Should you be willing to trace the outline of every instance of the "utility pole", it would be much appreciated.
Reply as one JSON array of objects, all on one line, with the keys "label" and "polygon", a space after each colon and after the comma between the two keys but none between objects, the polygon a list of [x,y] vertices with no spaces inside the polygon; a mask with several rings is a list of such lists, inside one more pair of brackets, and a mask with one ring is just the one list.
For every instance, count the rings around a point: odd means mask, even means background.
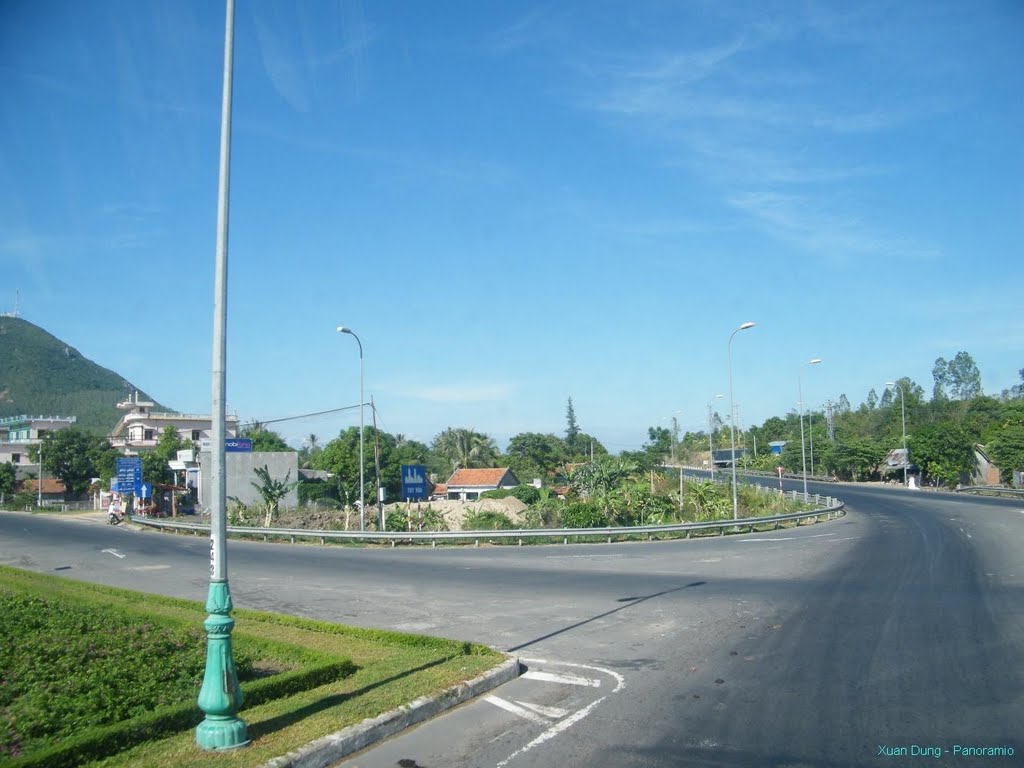
[{"label": "utility pole", "polygon": [[371,394],[371,410],[373,415],[374,437],[374,455],[376,475],[377,495],[378,500],[377,504],[381,531],[386,530],[385,519],[384,515],[380,468],[380,456],[379,433],[377,428],[376,413],[373,397]]}]

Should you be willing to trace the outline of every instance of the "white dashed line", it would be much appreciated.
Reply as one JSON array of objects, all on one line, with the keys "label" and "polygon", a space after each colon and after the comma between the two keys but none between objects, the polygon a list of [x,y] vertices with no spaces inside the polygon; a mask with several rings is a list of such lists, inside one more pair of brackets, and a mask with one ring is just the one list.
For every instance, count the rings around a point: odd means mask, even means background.
[{"label": "white dashed line", "polygon": [[102,552],[105,553],[110,554],[120,559],[125,559],[126,555],[120,553],[115,549],[103,549]]},{"label": "white dashed line", "polygon": [[561,675],[547,672],[530,670],[521,675],[522,678],[569,685],[573,685],[587,687],[600,687],[601,683],[600,679],[594,679],[571,675]]}]

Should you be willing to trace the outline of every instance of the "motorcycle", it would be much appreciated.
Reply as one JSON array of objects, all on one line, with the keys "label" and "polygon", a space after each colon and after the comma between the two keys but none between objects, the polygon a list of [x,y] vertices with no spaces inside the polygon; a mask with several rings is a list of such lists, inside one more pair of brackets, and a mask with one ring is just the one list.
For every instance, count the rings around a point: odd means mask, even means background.
[{"label": "motorcycle", "polygon": [[111,525],[117,525],[123,522],[124,520],[123,516],[119,513],[114,511],[109,511],[107,518],[107,523]]}]

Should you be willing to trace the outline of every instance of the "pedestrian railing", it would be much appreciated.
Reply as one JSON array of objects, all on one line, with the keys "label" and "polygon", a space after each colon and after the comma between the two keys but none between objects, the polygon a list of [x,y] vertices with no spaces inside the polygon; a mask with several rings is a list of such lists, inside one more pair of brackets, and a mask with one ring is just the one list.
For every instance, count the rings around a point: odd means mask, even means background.
[{"label": "pedestrian railing", "polygon": [[[759,526],[771,526],[774,530],[787,523],[821,522],[845,515],[844,503],[832,497],[823,497],[819,494],[804,494],[793,491],[786,496],[818,505],[814,510],[770,516],[703,522],[619,527],[456,531],[343,531],[235,526],[227,526],[227,534],[244,537],[289,539],[292,543],[300,539],[312,539],[324,544],[329,540],[373,542],[408,543],[429,543],[434,547],[438,542],[473,541],[476,547],[483,541],[516,541],[521,546],[524,540],[533,539],[562,540],[566,545],[572,540],[605,539],[609,544],[614,539],[640,536],[649,539],[666,536],[690,538],[693,533],[716,532],[723,535],[745,531],[752,532]],[[146,526],[180,533],[209,534],[210,525],[177,522],[172,519],[132,517],[132,522]]]}]

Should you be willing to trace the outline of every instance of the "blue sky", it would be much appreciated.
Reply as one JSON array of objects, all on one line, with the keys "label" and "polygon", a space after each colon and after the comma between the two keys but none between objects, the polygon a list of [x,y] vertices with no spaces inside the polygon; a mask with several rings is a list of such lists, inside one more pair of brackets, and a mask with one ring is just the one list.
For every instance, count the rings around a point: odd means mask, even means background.
[{"label": "blue sky", "polygon": [[[270,420],[358,403],[358,346],[335,326],[354,327],[365,348],[365,382],[387,430],[427,442],[447,426],[474,427],[504,442],[519,431],[563,432],[569,395],[581,427],[614,450],[635,448],[678,410],[685,429],[702,428],[709,398],[728,391],[727,341],[740,322],[758,323],[733,341],[733,381],[741,424],[754,424],[796,408],[798,370],[812,356],[825,363],[802,371],[802,387],[809,407],[845,393],[855,406],[890,379],[908,375],[931,392],[933,360],[970,351],[991,394],[1016,383],[1024,360],[1024,84],[1024,6],[1017,2],[765,2],[365,3],[238,0],[236,13],[228,320],[228,403],[244,419]],[[0,0],[0,310],[12,309],[19,290],[23,315],[177,410],[209,413],[217,179],[224,29],[224,4],[205,0],[77,2]],[[359,420],[349,413],[276,425],[296,446],[311,431],[326,439]]]}]

